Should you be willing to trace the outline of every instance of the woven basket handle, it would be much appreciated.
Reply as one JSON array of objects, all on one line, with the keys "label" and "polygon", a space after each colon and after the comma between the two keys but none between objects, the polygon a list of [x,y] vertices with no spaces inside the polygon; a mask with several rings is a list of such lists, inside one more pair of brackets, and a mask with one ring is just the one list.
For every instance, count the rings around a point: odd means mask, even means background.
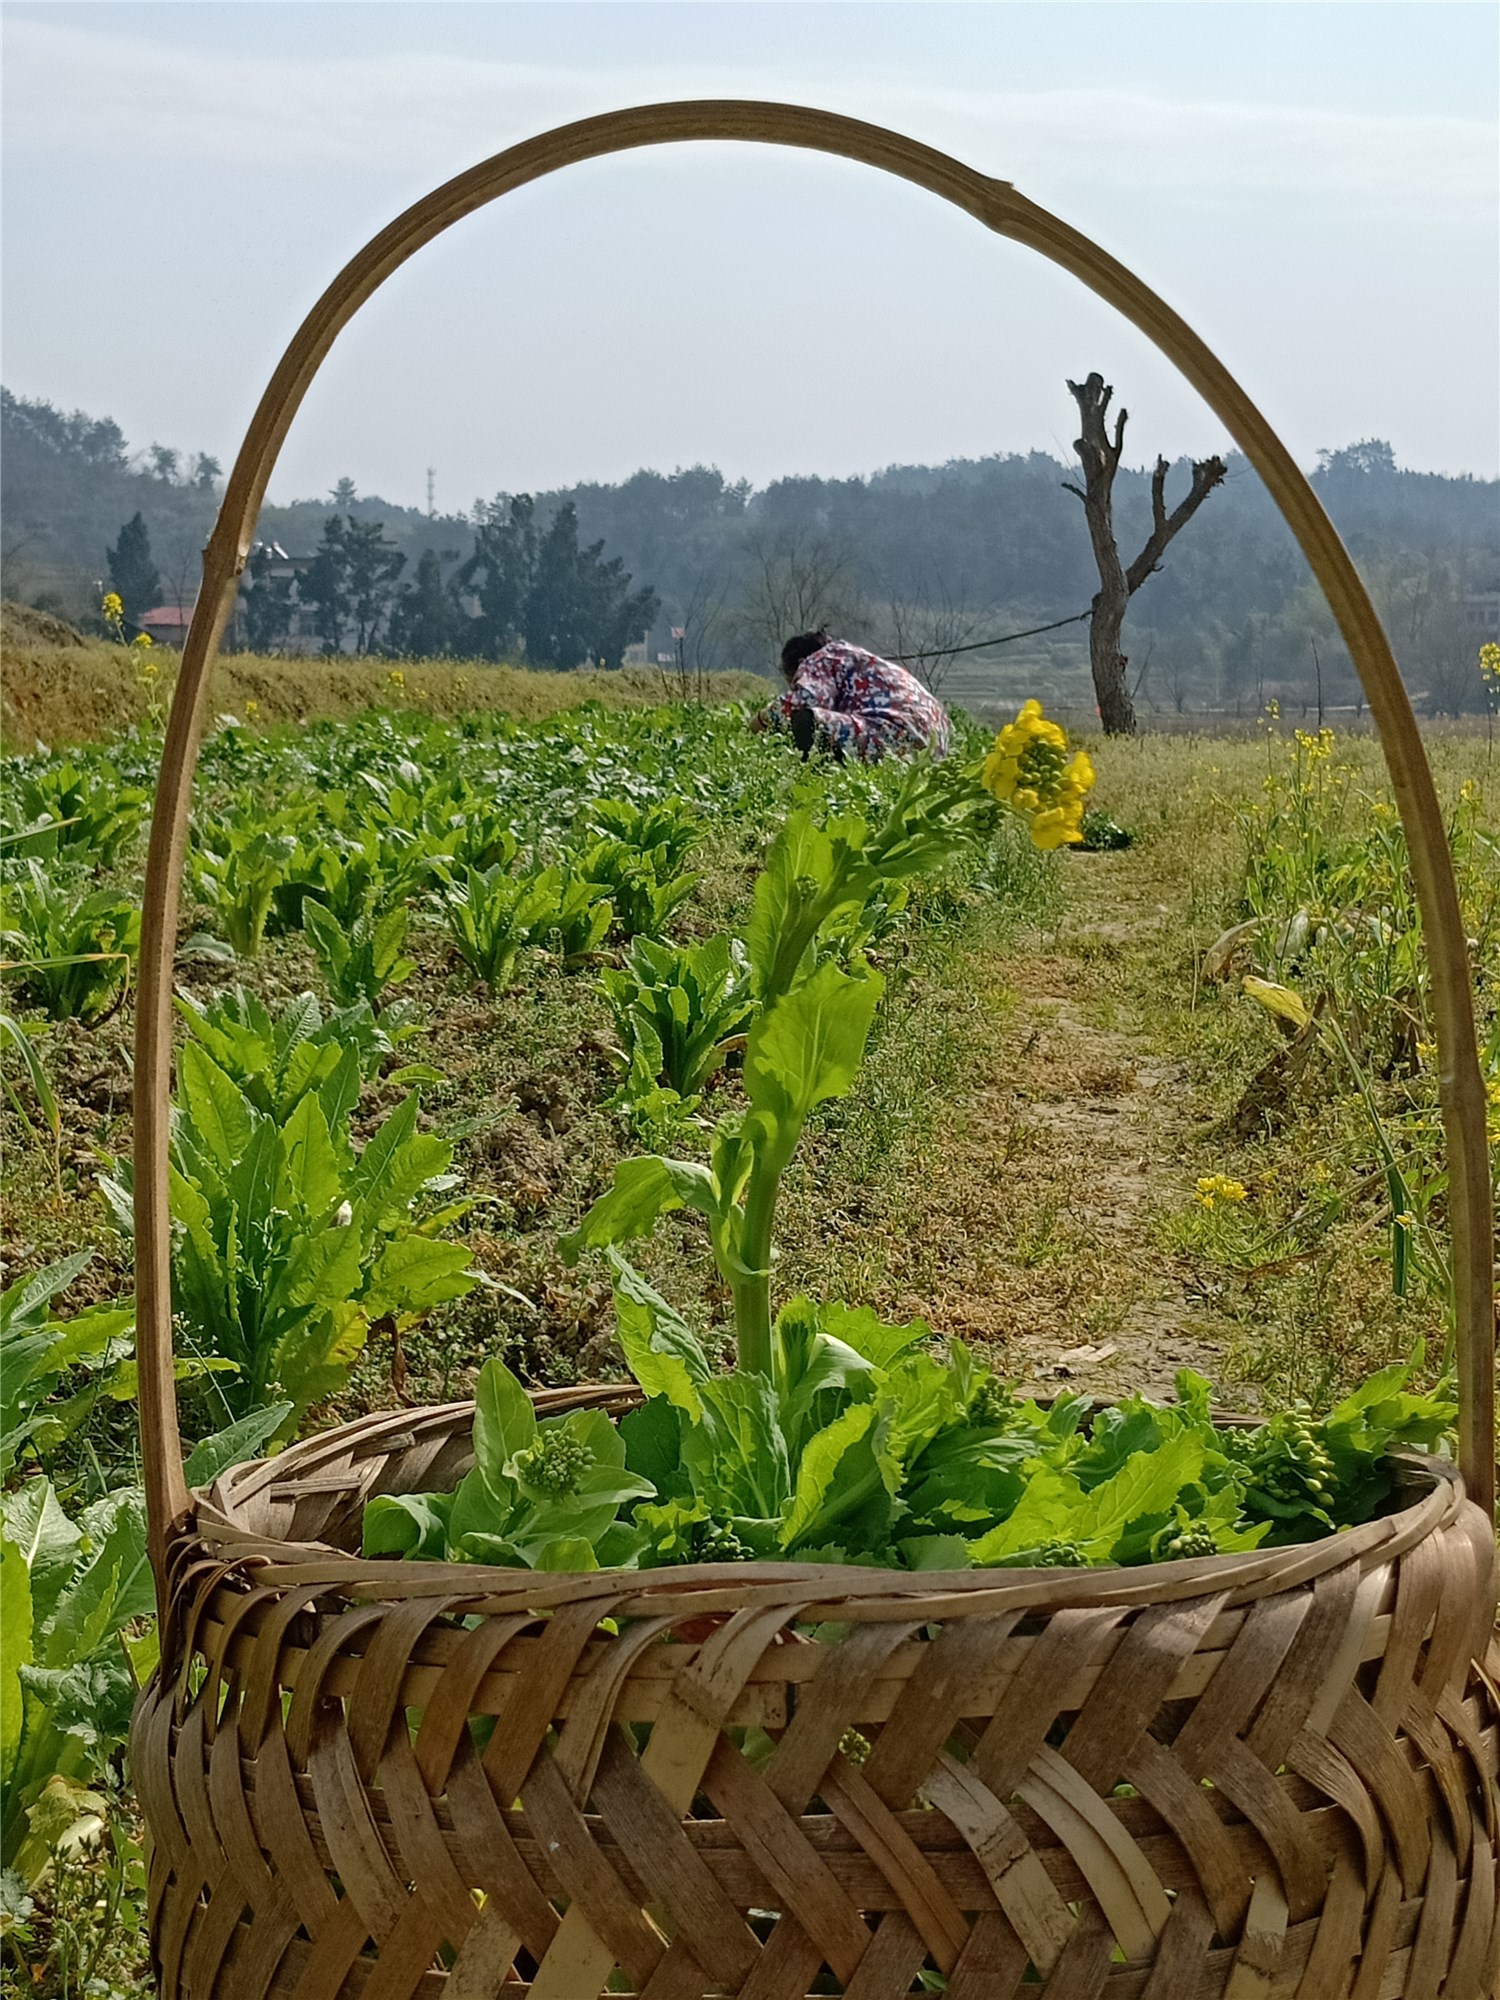
[{"label": "woven basket handle", "polygon": [[135,1155],[138,1345],[143,1461],[159,1592],[173,1531],[189,1514],[172,1375],[168,1162],[173,966],[190,792],[205,715],[208,675],[237,591],[267,483],[300,402],[341,329],[389,276],[443,230],[500,196],[569,164],[649,145],[700,140],[758,141],[817,150],[883,169],[954,203],[994,232],[1039,251],[1117,308],[1155,343],[1212,407],[1257,470],[1299,542],[1332,608],[1375,717],[1405,830],[1430,964],[1447,1156],[1461,1409],[1460,1464],[1470,1495],[1494,1519],[1494,1369],[1493,1230],[1484,1095],[1476,1045],[1469,958],[1442,816],[1414,716],[1389,645],[1353,564],[1304,475],[1238,384],[1192,330],[1137,277],[1082,235],[1002,183],[884,128],[824,112],[772,103],[711,101],[644,106],[574,123],[513,147],[450,181],[408,209],[354,257],[320,298],[294,337],[261,399],[233,468],[204,560],[203,582],[186,640],[166,734],[147,866],[137,1013]]}]

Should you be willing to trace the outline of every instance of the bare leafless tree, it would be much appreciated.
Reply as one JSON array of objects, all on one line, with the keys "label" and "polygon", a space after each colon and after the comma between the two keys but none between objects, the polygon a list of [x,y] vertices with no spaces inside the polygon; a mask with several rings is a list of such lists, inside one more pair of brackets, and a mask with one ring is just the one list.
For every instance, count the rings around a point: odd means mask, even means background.
[{"label": "bare leafless tree", "polygon": [[176,607],[190,609],[195,603],[202,576],[202,537],[196,533],[179,529],[166,536],[156,557],[163,584],[166,601]]},{"label": "bare leafless tree", "polygon": [[850,627],[862,617],[855,549],[845,538],[815,530],[785,528],[752,531],[745,541],[745,581],[735,621],[736,634],[746,651],[748,664],[769,666],[778,659],[786,638],[827,625],[834,629]]},{"label": "bare leafless tree", "polygon": [[1114,391],[1096,371],[1082,385],[1067,381],[1080,410],[1082,434],[1074,443],[1084,471],[1084,487],[1062,482],[1083,501],[1101,587],[1093,600],[1090,627],[1091,668],[1102,724],[1109,736],[1135,733],[1135,714],[1126,678],[1127,657],[1120,650],[1120,634],[1129,599],[1158,567],[1166,547],[1226,475],[1225,463],[1216,456],[1193,464],[1190,492],[1169,515],[1165,502],[1165,485],[1170,468],[1165,458],[1157,458],[1151,485],[1152,529],[1138,556],[1126,567],[1116,544],[1112,515],[1112,485],[1120,461],[1128,412],[1121,407],[1111,433],[1105,420]]},{"label": "bare leafless tree", "polygon": [[1176,714],[1180,716],[1185,712],[1192,684],[1192,678],[1182,653],[1174,647],[1165,663],[1164,674],[1167,695]]},{"label": "bare leafless tree", "polygon": [[664,684],[675,699],[701,703],[707,699],[710,677],[732,663],[735,644],[734,580],[726,570],[707,567],[700,571],[679,616],[681,639],[674,638],[671,664],[660,668]]},{"label": "bare leafless tree", "polygon": [[893,595],[884,602],[874,623],[875,649],[903,663],[934,693],[939,691],[958,654],[978,642],[997,616],[993,606],[971,607],[963,602],[963,591],[952,592],[939,571],[924,569],[914,590]]}]

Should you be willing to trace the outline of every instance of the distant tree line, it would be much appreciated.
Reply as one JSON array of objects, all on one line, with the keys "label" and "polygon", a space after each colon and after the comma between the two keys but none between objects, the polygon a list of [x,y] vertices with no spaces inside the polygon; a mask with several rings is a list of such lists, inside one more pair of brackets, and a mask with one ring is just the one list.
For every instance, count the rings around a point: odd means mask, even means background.
[{"label": "distant tree line", "polygon": [[[322,567],[315,620],[376,648],[498,657],[621,657],[623,629],[649,627],[652,652],[680,649],[689,671],[771,666],[781,637],[825,617],[887,651],[932,653],[922,669],[940,671],[952,648],[1084,610],[1098,587],[1083,510],[1063,486],[1079,468],[1041,451],[886,469],[858,479],[783,478],[758,491],[703,465],[497,501],[437,517],[359,493],[347,479],[326,499],[263,507],[258,536]],[[1257,477],[1239,454],[1225,453],[1226,480],[1131,607],[1121,640],[1133,688],[1146,707],[1254,706],[1271,693],[1321,684],[1331,700],[1352,698],[1351,668],[1303,558]],[[213,462],[155,448],[131,458],[117,425],[4,394],[0,465],[6,589],[80,617],[124,524],[141,514],[164,593],[190,601],[215,502]],[[1498,482],[1406,471],[1381,439],[1320,453],[1312,482],[1365,574],[1409,678],[1434,707],[1477,705],[1469,600],[1500,585]],[[1152,469],[1120,466],[1113,488],[1114,519],[1122,549],[1142,546],[1152,526]],[[1065,634],[1051,655],[1085,674],[1086,645]],[[256,641],[253,579],[240,620],[247,644]],[[400,555],[401,568],[362,585],[356,573]],[[576,579],[571,607],[554,585],[559,568]],[[352,529],[379,530],[363,553],[349,544]],[[1190,466],[1171,467],[1172,491],[1187,487]],[[274,632],[275,589],[259,599]]]},{"label": "distant tree line", "polygon": [[252,553],[240,602],[250,644],[257,650],[276,650],[292,641],[294,622],[309,614],[323,649],[416,658],[518,659],[547,668],[621,664],[627,648],[640,640],[660,607],[651,587],[635,590],[620,558],[605,558],[603,542],[580,546],[576,508],[565,502],[542,527],[531,495],[503,496],[477,510],[471,553],[423,549],[411,581],[399,583],[407,558],[386,536],[383,523],[335,513],[326,519],[313,562],[289,578],[265,542]]}]

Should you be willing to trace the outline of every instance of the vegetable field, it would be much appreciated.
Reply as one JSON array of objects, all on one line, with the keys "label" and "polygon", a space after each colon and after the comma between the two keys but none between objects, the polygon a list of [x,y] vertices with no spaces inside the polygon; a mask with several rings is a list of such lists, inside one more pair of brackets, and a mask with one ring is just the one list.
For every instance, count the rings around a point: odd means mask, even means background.
[{"label": "vegetable field", "polygon": [[[371,1506],[365,1541],[375,1552],[572,1567],[762,1556],[925,1565],[1140,1562],[1319,1536],[1385,1504],[1389,1446],[1440,1447],[1450,1421],[1444,1192],[1425,977],[1402,840],[1371,744],[1266,722],[1241,741],[1153,740],[1098,749],[1097,847],[1043,852],[1022,815],[940,773],[802,763],[784,738],[749,733],[740,704],[575,708],[535,719],[417,713],[393,674],[384,710],[295,728],[221,715],[203,752],[178,961],[180,1031],[173,1155],[177,1347],[192,1479],[359,1412],[480,1395],[476,1471],[458,1492]],[[112,1993],[141,1975],[142,1869],[123,1746],[131,1699],[154,1660],[133,1406],[129,1040],[144,836],[161,739],[152,713],[111,743],[7,760],[0,828],[5,1284],[0,1303],[5,1864],[0,1906],[4,1977],[18,1993]],[[1433,743],[1474,953],[1485,1059],[1500,1134],[1500,785],[1483,735]],[[520,1386],[622,1378],[630,1370],[651,1399],[618,1429],[594,1412],[538,1425]],[[993,729],[965,722],[956,767],[998,769]],[[1259,1431],[1224,1423],[1226,1407],[1267,1417]]]}]

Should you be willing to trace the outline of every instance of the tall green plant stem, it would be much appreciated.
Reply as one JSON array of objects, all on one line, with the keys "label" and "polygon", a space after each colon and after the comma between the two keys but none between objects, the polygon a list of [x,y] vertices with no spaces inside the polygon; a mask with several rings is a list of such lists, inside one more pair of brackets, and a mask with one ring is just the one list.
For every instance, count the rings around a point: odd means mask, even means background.
[{"label": "tall green plant stem", "polygon": [[773,1376],[773,1356],[771,1293],[771,1265],[774,1213],[785,1160],[773,1163],[761,1155],[755,1162],[749,1179],[738,1247],[738,1271],[732,1283],[739,1371]]},{"label": "tall green plant stem", "polygon": [[[903,880],[946,856],[973,835],[973,807],[979,794],[972,775],[923,767],[907,774],[880,827],[856,847],[841,849],[824,883],[805,878],[794,883],[782,914],[772,959],[761,984],[759,1006],[763,1018],[790,993],[819,932],[841,909],[862,905],[884,882]],[[774,1362],[771,1272],[775,1211],[781,1180],[801,1138],[804,1116],[756,1143],[738,1228],[715,1237],[716,1256],[733,1298],[739,1371],[772,1377]],[[922,809],[935,801],[939,812],[924,822]]]}]

